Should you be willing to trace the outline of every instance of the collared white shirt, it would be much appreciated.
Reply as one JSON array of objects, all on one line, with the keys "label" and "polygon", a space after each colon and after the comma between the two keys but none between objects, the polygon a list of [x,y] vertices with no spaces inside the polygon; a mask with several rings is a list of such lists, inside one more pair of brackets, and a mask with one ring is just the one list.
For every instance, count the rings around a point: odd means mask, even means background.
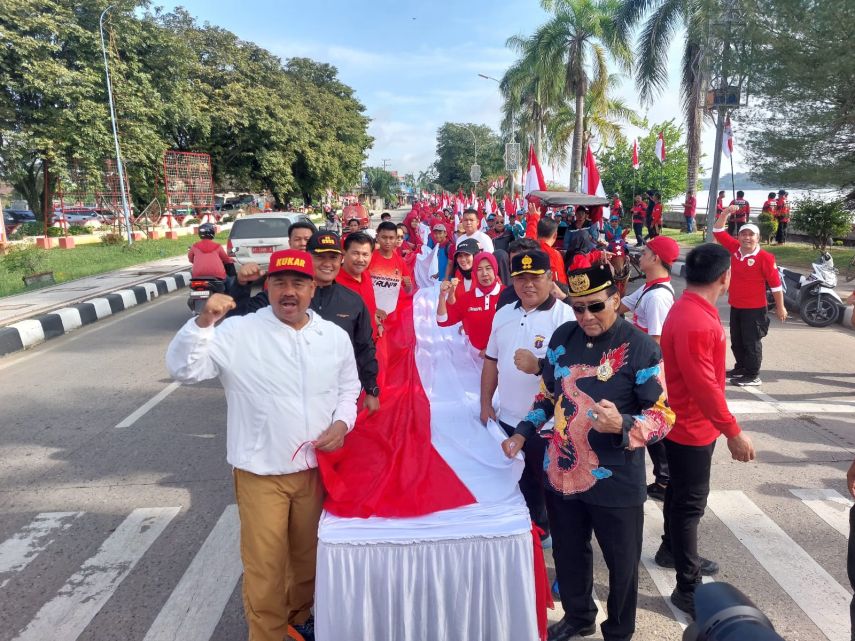
[{"label": "collared white shirt", "polygon": [[356,418],[356,401],[361,389],[351,342],[345,331],[308,309],[309,322],[298,331],[278,320],[269,306],[253,314],[227,319],[217,327],[200,328],[192,318],[181,328],[168,347],[166,361],[170,375],[185,384],[220,377],[227,398],[227,461],[235,467],[259,475],[288,474],[316,467],[317,461],[311,443],[337,419],[352,429]]},{"label": "collared white shirt", "polygon": [[576,322],[572,308],[550,296],[544,304],[528,312],[518,302],[506,305],[497,311],[494,317],[492,329],[485,353],[486,358],[497,361],[499,402],[498,419],[514,428],[523,419],[530,409],[540,386],[541,377],[521,372],[514,363],[514,355],[517,349],[527,349],[540,358],[545,357],[548,345],[554,331],[566,322]]},{"label": "collared white shirt", "polygon": [[493,253],[494,251],[494,245],[491,238],[483,231],[477,230],[471,235],[462,234],[457,240],[458,245],[462,241],[470,238],[475,240],[478,244],[482,251]]},{"label": "collared white shirt", "polygon": [[621,303],[627,307],[633,314],[632,324],[651,336],[661,336],[664,323],[669,312],[675,301],[675,295],[672,284],[664,281],[661,286],[644,293],[648,288],[647,284],[621,299]]}]

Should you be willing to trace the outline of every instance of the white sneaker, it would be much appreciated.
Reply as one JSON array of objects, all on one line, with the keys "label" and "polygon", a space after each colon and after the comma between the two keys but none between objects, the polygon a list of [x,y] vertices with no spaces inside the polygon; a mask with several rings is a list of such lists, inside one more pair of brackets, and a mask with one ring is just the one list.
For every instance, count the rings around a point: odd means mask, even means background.
[{"label": "white sneaker", "polygon": [[744,376],[739,378],[732,381],[735,385],[742,387],[759,386],[763,383],[759,377],[754,377]]}]

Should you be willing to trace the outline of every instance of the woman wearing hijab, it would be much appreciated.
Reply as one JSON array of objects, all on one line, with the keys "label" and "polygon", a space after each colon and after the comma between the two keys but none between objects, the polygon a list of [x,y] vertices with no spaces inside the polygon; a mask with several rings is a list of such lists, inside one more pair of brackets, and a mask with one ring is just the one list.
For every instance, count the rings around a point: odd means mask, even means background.
[{"label": "woman wearing hijab", "polygon": [[474,267],[474,257],[481,251],[476,240],[472,239],[467,239],[458,243],[454,256],[454,268],[451,280],[443,283],[450,283],[451,291],[448,297],[448,303],[452,304],[464,294],[472,288]]},{"label": "woman wearing hijab", "polygon": [[437,307],[437,322],[439,326],[446,327],[461,323],[464,331],[473,347],[477,349],[482,357],[486,348],[490,333],[498,299],[503,287],[498,277],[498,265],[495,257],[487,252],[480,252],[474,258],[473,263],[474,275],[472,288],[463,294],[452,303],[448,305],[448,299],[453,292],[451,282],[442,282]]}]

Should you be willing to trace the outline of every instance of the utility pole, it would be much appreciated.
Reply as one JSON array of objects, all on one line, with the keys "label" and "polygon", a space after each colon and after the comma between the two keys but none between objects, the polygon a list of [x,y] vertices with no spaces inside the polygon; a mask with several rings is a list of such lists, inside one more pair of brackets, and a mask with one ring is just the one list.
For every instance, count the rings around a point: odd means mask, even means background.
[{"label": "utility pole", "polygon": [[383,158],[385,159],[381,159],[382,167],[385,172],[387,169],[387,163],[388,165],[391,161],[391,159],[387,158]]},{"label": "utility pole", "polygon": [[114,141],[116,158],[118,179],[119,183],[128,244],[133,244],[133,236],[131,228],[128,198],[126,193],[124,173],[119,144],[115,111],[112,92],[112,87],[103,29],[103,21],[106,14],[114,5],[109,5],[102,13],[99,19],[99,27],[105,68],[106,80]]}]

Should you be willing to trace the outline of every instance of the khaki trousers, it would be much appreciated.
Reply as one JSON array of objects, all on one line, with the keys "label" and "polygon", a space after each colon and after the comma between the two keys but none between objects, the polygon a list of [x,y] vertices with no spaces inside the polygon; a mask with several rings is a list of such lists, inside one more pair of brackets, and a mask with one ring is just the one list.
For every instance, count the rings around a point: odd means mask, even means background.
[{"label": "khaki trousers", "polygon": [[234,468],[235,491],[240,519],[240,550],[244,568],[242,593],[250,641],[282,641],[286,636],[288,625],[300,625],[309,618],[314,595],[318,525],[324,496],[318,470],[312,469],[291,474],[263,476]]}]

